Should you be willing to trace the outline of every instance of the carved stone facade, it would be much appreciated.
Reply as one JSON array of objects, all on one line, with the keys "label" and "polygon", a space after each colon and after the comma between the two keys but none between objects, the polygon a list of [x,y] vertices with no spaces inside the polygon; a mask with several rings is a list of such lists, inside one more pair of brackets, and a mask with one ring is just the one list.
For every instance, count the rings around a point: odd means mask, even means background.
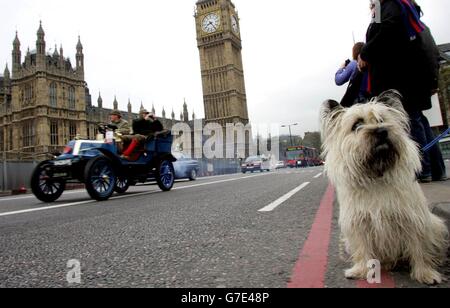
[{"label": "carved stone facade", "polygon": [[[62,47],[47,48],[44,30],[41,23],[38,28],[35,49],[27,51],[23,58],[19,37],[17,33],[13,43],[11,73],[7,65],[0,79],[0,159],[19,160],[42,160],[47,158],[50,153],[61,152],[69,141],[76,137],[94,139],[97,133],[99,123],[109,122],[109,116],[112,110],[103,107],[103,100],[100,94],[95,107],[92,103],[91,95],[85,77],[84,52],[80,37],[76,46],[75,66],[65,55]],[[197,39],[200,54],[205,114],[206,118],[197,120],[194,113],[190,119],[187,103],[185,101],[178,120],[173,109],[170,118],[166,118],[166,111],[163,107],[161,120],[167,129],[172,129],[175,123],[185,122],[193,133],[194,119],[201,123],[201,130],[206,123],[217,123],[225,129],[226,124],[249,123],[241,50],[242,50],[238,15],[234,5],[230,0],[198,0],[196,9]],[[130,122],[139,116],[132,112],[132,105],[129,101],[127,110],[122,112],[123,118]],[[205,139],[204,135],[201,141],[192,146],[192,154],[198,153]],[[246,131],[245,148],[247,154],[252,131]],[[237,148],[237,142],[225,144],[227,148]],[[113,109],[118,110],[119,102],[114,98]]]},{"label": "carved stone facade", "polygon": [[[7,65],[2,77],[0,74],[0,153],[0,159],[25,160],[29,159],[40,160],[47,158],[48,153],[61,152],[66,144],[76,136],[92,139],[96,137],[98,124],[109,122],[109,116],[112,110],[103,107],[103,98],[99,95],[97,107],[92,105],[89,89],[85,80],[85,74],[83,46],[79,37],[76,47],[76,62],[74,67],[70,59],[65,57],[62,45],[59,49],[55,46],[53,53],[46,48],[45,33],[41,23],[37,33],[36,50],[28,50],[22,62],[21,44],[17,32],[13,43],[12,60],[12,74]],[[130,122],[139,115],[132,112],[132,105],[129,101],[127,111],[122,112],[124,118]],[[174,112],[171,119],[165,119],[165,110],[161,119],[164,126],[170,129],[174,124],[181,121],[175,120]],[[182,121],[190,121],[185,101]],[[118,101],[114,98],[113,108],[118,110]]]}]

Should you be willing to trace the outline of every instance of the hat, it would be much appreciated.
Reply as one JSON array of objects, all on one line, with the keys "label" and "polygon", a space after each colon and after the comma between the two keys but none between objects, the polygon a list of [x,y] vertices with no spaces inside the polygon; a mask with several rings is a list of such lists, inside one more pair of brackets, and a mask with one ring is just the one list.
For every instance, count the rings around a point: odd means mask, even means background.
[{"label": "hat", "polygon": [[115,110],[111,112],[110,115],[114,115],[117,116],[122,117],[122,115],[119,111]]},{"label": "hat", "polygon": [[147,110],[145,109],[141,109],[143,110],[140,110],[140,114],[149,114],[151,113]]}]

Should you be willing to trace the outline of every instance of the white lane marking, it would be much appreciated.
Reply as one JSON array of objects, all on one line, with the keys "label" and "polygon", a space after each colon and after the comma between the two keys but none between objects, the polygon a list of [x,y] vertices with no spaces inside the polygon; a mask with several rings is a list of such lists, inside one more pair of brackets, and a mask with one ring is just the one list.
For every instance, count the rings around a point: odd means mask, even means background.
[{"label": "white lane marking", "polygon": [[[0,198],[0,202],[8,201],[12,201],[28,199],[32,199],[36,198],[32,195],[29,196],[19,197],[4,198]],[[74,190],[76,191],[64,192],[64,195],[73,194],[77,194],[82,193],[87,191],[85,190]]]},{"label": "white lane marking", "polygon": [[[22,214],[41,211],[50,210],[68,207],[89,204],[98,202],[94,200],[88,200],[86,201],[58,205],[54,206],[50,206],[31,209],[28,209],[10,212],[0,213],[0,217]],[[237,178],[211,182],[192,185],[173,188],[173,190],[178,190],[197,187],[210,185],[241,180],[246,179],[270,175],[275,173],[266,173],[262,174]],[[145,195],[153,194],[158,193],[163,193],[160,191],[154,191],[150,192],[145,192],[113,197],[109,200],[114,200],[128,198]]]},{"label": "white lane marking", "polygon": [[173,190],[179,190],[189,188],[205,186],[215,184],[223,183],[240,180],[245,179],[270,175],[276,173],[267,173],[263,174],[256,175],[250,176],[248,176],[237,178],[223,180],[205,183],[190,185],[179,187],[174,188]]},{"label": "white lane marking", "polygon": [[306,182],[291,191],[277,200],[265,207],[259,210],[259,212],[270,212],[288,200],[300,191],[310,184],[310,182]]},{"label": "white lane marking", "polygon": [[[65,204],[53,206],[42,207],[31,209],[22,210],[10,212],[2,213],[0,213],[0,217],[8,216],[27,213],[41,211],[50,210],[68,207],[80,205],[83,205],[98,202],[95,200],[86,200],[88,201],[84,201],[78,202]],[[121,196],[114,197],[109,200],[111,200],[120,199],[128,197],[132,197],[137,196],[151,194],[156,193],[154,192],[142,192],[144,193],[139,193]]]},{"label": "white lane marking", "polygon": [[322,176],[323,174],[323,172],[320,173],[313,177],[316,179]]},{"label": "white lane marking", "polygon": [[14,215],[27,213],[41,211],[47,210],[60,208],[72,206],[85,204],[95,202],[91,200],[92,201],[87,201],[74,203],[66,204],[55,206],[39,207],[41,208],[30,209],[17,211],[2,213],[0,213],[0,217],[2,217]]}]

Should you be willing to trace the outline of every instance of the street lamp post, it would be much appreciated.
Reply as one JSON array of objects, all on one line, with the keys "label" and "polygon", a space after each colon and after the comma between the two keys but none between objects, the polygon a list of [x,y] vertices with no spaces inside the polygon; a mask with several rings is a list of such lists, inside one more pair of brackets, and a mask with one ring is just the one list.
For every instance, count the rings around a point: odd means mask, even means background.
[{"label": "street lamp post", "polygon": [[297,126],[298,124],[299,123],[295,123],[293,124],[287,125],[283,125],[280,127],[284,128],[288,127],[289,129],[290,136],[290,140],[291,146],[294,146],[292,136],[291,127],[293,126]]}]

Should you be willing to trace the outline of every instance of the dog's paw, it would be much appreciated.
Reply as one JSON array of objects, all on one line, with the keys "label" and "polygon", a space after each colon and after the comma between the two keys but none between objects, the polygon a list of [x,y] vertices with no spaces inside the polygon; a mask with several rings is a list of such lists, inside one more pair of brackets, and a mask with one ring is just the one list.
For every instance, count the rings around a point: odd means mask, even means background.
[{"label": "dog's paw", "polygon": [[367,279],[368,272],[366,268],[365,267],[355,266],[354,267],[345,271],[345,278],[350,279],[358,280],[361,279]]},{"label": "dog's paw", "polygon": [[414,269],[412,273],[411,274],[412,279],[417,281],[420,283],[428,285],[432,285],[441,284],[442,282],[442,277],[440,273],[435,270],[430,268],[431,269],[418,268],[420,269]]}]

